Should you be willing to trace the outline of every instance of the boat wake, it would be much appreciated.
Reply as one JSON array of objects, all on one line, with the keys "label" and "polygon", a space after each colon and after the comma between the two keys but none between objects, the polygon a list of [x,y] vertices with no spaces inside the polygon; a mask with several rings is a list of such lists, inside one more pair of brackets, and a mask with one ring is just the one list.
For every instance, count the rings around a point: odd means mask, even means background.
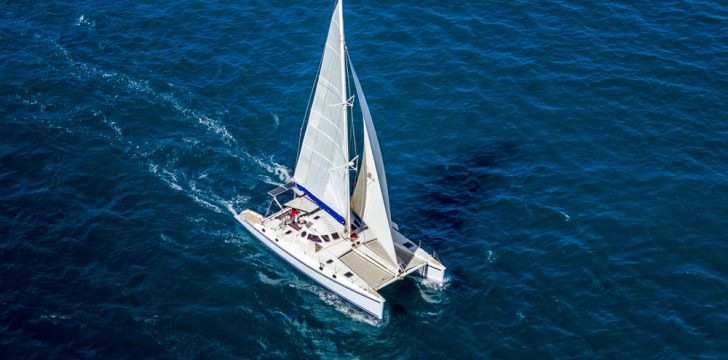
[{"label": "boat wake", "polygon": [[447,277],[445,281],[441,283],[433,281],[426,279],[419,279],[416,281],[416,285],[420,293],[421,298],[428,303],[433,304],[444,304],[448,302],[447,292],[445,290],[449,284]]},{"label": "boat wake", "polygon": [[[228,207],[229,202],[213,193],[209,190],[198,189],[196,180],[190,180],[185,183],[178,181],[178,173],[173,170],[161,167],[157,164],[150,162],[147,170],[168,185],[172,189],[181,192],[191,198],[193,201],[201,206],[218,213],[225,213],[224,209]],[[182,172],[181,176],[185,176]]]},{"label": "boat wake", "polygon": [[178,99],[171,93],[164,93],[156,95],[161,100],[187,119],[198,121],[196,122],[202,125],[210,132],[221,136],[222,140],[228,145],[237,144],[237,140],[233,136],[222,123],[220,120],[212,118],[206,114],[189,108],[182,105]]},{"label": "boat wake", "polygon": [[442,282],[432,280],[420,277],[413,277],[417,280],[418,287],[422,286],[430,290],[438,291],[442,291],[446,290],[449,286],[450,282],[450,279],[447,275]]},{"label": "boat wake", "polygon": [[279,286],[285,282],[286,281],[282,278],[274,279],[270,277],[263,272],[258,270],[257,274],[260,281],[265,284],[273,286]]},{"label": "boat wake", "polygon": [[[113,145],[122,147],[125,153],[142,160],[142,167],[168,185],[170,189],[184,193],[200,206],[220,214],[232,208],[244,208],[250,197],[235,194],[232,200],[227,196],[220,196],[212,185],[214,181],[206,179],[207,174],[214,172],[209,169],[202,169],[200,176],[178,169],[179,154],[190,153],[189,145],[210,149],[211,146],[198,139],[186,137],[179,141],[168,142],[162,147],[128,136],[139,129],[139,124],[126,123],[125,119],[112,116],[109,108],[115,109],[115,98],[109,98],[109,102],[89,109],[91,120],[95,120],[111,131],[99,133],[98,128],[92,130],[94,134],[86,134],[86,127],[95,125],[87,120],[74,124],[60,123],[56,121],[43,121],[45,126],[81,136],[93,135],[105,138]],[[105,70],[100,66],[75,59],[67,48],[51,37],[36,32],[33,36],[35,41],[45,45],[60,62],[64,72],[77,81],[83,82],[102,81],[123,92],[174,111],[182,119],[200,126],[225,144],[222,155],[235,158],[248,166],[252,164],[265,172],[258,174],[266,184],[278,186],[291,180],[291,170],[285,166],[274,161],[272,156],[252,154],[241,147],[240,143],[221,120],[223,113],[218,113],[214,116],[185,106],[177,94],[183,94],[187,97],[195,94],[177,85],[167,82],[165,91],[156,91],[149,80],[136,78],[119,72]],[[36,107],[42,112],[49,105],[38,101],[35,96],[17,96],[24,105]],[[78,18],[78,25],[93,26],[93,22],[82,15]],[[276,114],[271,114],[276,125],[281,123]],[[159,157],[166,157],[165,161],[160,162]]]},{"label": "boat wake", "polygon": [[[262,170],[258,175],[267,183],[276,187],[291,180],[291,169],[275,161],[272,155],[250,153],[224,124],[223,112],[212,115],[185,105],[198,103],[194,98],[194,94],[177,85],[155,79],[148,80],[106,69],[101,65],[75,59],[72,52],[51,37],[35,37],[46,49],[49,44],[53,66],[82,86],[100,86],[113,95],[105,98],[106,103],[86,105],[87,116],[73,119],[72,130],[91,131],[105,140],[136,162],[139,166],[171,189],[188,197],[200,207],[218,214],[237,213],[236,209],[247,207],[250,197],[237,195],[235,189],[225,192],[215,185],[227,182],[230,178],[215,178],[220,172],[215,168],[231,163],[234,158],[244,164],[233,164],[236,169],[256,168]],[[319,287],[294,281],[292,286],[305,290],[315,295],[326,304],[354,320],[374,326],[383,326],[387,320],[380,320],[345,301],[335,294]],[[135,102],[135,107],[157,107],[164,116],[155,122],[146,122],[124,112],[117,112],[118,107],[130,101]],[[232,242],[240,240],[232,230],[218,227],[211,230],[213,238],[222,238]],[[204,130],[208,135],[179,136],[175,130],[190,124]],[[277,286],[281,281],[259,274],[260,281]],[[199,152],[209,152],[217,157],[206,156],[203,162],[199,161]],[[275,128],[279,126],[280,120],[276,114],[272,114]],[[172,243],[173,239],[163,234],[162,241]],[[162,141],[153,141],[149,134],[158,136]],[[88,25],[83,16],[79,20],[79,24]]]},{"label": "boat wake", "polygon": [[[202,112],[191,109],[182,105],[179,99],[172,92],[157,92],[151,86],[149,80],[142,80],[117,72],[105,70],[98,66],[74,59],[71,55],[69,50],[55,40],[49,39],[45,40],[61,57],[66,65],[73,70],[69,74],[79,81],[88,81],[101,79],[125,92],[145,97],[155,103],[170,107],[187,120],[193,120],[206,128],[209,132],[219,135],[227,145],[237,144],[237,141],[220,120],[210,116]],[[87,22],[82,14],[78,24],[86,24]],[[172,89],[179,88],[175,84],[166,84]],[[42,39],[37,33],[33,38]]]},{"label": "boat wake", "polygon": [[274,162],[271,157],[266,161],[258,157],[252,157],[255,163],[275,177],[279,180],[277,182],[269,177],[264,177],[264,181],[269,184],[274,186],[278,186],[282,185],[291,181],[290,169],[284,165]]},{"label": "boat wake", "polygon": [[389,316],[385,313],[384,319],[378,319],[365,312],[360,310],[356,307],[345,301],[335,294],[318,286],[307,283],[299,279],[297,279],[288,286],[314,294],[325,304],[333,308],[353,320],[373,326],[378,327],[385,327],[389,320]]}]

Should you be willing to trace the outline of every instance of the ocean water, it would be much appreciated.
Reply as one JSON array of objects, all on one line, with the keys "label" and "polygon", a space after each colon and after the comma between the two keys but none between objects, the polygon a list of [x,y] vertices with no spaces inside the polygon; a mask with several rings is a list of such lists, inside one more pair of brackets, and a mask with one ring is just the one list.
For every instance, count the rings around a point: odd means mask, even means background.
[{"label": "ocean water", "polygon": [[268,190],[291,176],[298,138],[334,1],[155,1],[0,1],[0,358],[226,359],[230,358],[657,359],[726,359],[728,348],[728,5],[719,1],[397,1],[350,1],[345,3],[346,39],[376,122],[388,176],[393,217],[408,236],[433,248],[449,269],[446,285],[438,288],[414,277],[385,288],[386,317],[378,322],[307,280],[273,255],[235,221],[230,210],[266,210]]}]

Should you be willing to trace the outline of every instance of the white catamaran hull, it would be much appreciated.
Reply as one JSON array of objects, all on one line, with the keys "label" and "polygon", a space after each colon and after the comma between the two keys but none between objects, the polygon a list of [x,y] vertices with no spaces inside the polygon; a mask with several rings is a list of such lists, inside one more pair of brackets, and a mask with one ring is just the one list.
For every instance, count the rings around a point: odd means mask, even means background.
[{"label": "white catamaran hull", "polygon": [[357,291],[321,272],[313,265],[304,262],[294,256],[270,238],[255,225],[250,223],[241,217],[236,217],[241,224],[260,241],[281,258],[305,275],[315,281],[340,297],[379,319],[383,317],[384,306],[385,298],[377,299],[372,295]]}]

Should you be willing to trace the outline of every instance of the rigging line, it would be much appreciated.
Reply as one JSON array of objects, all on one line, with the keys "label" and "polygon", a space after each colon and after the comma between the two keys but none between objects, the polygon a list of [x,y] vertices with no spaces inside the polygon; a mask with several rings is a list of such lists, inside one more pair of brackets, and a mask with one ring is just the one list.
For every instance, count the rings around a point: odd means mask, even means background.
[{"label": "rigging line", "polygon": [[[356,136],[354,124],[354,116],[353,112],[354,106],[354,96],[351,90],[351,82],[347,81],[348,94],[351,94],[351,107],[352,111],[349,112],[350,121],[351,125],[351,129],[355,159],[359,156],[356,140]],[[348,50],[348,45],[344,44],[345,59],[349,64],[347,65],[351,66],[350,61]],[[349,68],[345,65],[346,76],[348,81],[349,72]],[[354,175],[356,180],[358,174],[356,168],[359,166],[355,166]]]},{"label": "rigging line", "polygon": [[[367,176],[364,180],[365,184],[360,184],[359,174],[357,174],[355,189],[355,195],[356,193],[356,187],[363,186],[361,191],[363,191],[362,197],[359,201],[360,204],[358,213],[361,219],[362,225],[364,222],[364,209],[366,201],[366,195],[368,188],[369,183],[368,181],[369,177]],[[362,169],[366,163],[364,158],[367,154],[363,154],[361,163],[361,167],[359,169],[360,172],[363,171],[368,174],[368,169]]]},{"label": "rigging line", "polygon": [[358,157],[349,161],[342,165],[335,166],[328,169],[328,171],[331,171],[339,169],[344,168],[350,171],[353,170],[353,166]]}]

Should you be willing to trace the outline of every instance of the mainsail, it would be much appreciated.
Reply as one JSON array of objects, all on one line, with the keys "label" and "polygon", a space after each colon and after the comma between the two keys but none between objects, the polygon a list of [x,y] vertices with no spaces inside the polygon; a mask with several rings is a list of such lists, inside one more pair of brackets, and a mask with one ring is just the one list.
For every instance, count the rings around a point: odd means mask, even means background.
[{"label": "mainsail", "polygon": [[341,1],[339,1],[333,14],[322,58],[314,96],[309,115],[306,129],[293,178],[298,188],[305,192],[325,210],[343,224],[349,208],[349,164],[346,87],[345,58],[342,7]]},{"label": "mainsail", "polygon": [[364,138],[362,163],[351,203],[352,210],[358,215],[373,233],[386,253],[391,264],[397,266],[398,262],[396,256],[392,235],[390,210],[386,177],[381,153],[376,133],[365,97],[352,63],[349,61],[350,68],[361,110],[363,119],[363,130]]}]

